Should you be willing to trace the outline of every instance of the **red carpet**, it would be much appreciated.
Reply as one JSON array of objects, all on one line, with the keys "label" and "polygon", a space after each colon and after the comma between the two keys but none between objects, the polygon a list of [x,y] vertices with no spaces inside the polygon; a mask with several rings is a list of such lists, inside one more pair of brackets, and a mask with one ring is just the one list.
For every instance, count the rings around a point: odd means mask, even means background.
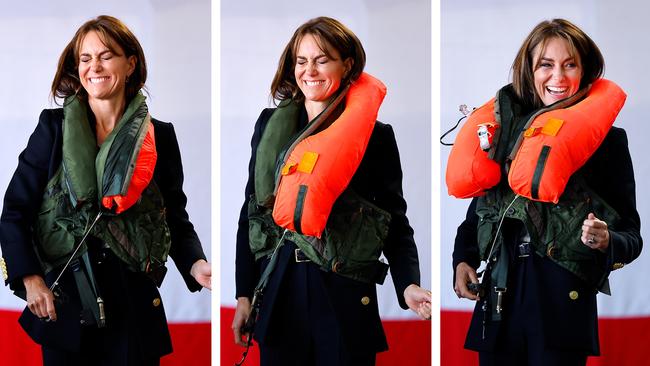
[{"label": "red carpet", "polygon": [[[599,326],[601,353],[601,357],[590,357],[587,366],[633,366],[650,365],[650,359],[645,352],[650,344],[650,317],[640,317],[638,318],[605,318],[599,319]],[[471,316],[471,312],[453,311],[442,310],[441,315],[441,365],[450,366],[469,366],[478,365],[478,358],[476,353],[463,349],[464,340]]]},{"label": "red carpet", "polygon": [[[209,323],[201,323],[181,324],[170,324],[170,329],[174,353],[163,358],[160,366],[210,366],[211,354],[211,336]],[[0,354],[2,358],[0,364],[5,365],[36,366],[42,365],[42,361],[40,347],[31,340],[18,325],[17,320],[21,313],[14,311],[0,311]]]},{"label": "red carpet", "polygon": [[[429,322],[416,320],[396,321],[383,321],[390,351],[378,353],[377,366],[393,366],[398,365],[421,366],[431,366],[431,330]],[[230,326],[234,315],[234,308],[221,307],[221,353],[220,360],[222,366],[230,366],[239,361],[244,348],[235,345],[233,341],[233,334]],[[257,346],[253,346],[245,364],[247,366],[259,366],[259,354]]]}]

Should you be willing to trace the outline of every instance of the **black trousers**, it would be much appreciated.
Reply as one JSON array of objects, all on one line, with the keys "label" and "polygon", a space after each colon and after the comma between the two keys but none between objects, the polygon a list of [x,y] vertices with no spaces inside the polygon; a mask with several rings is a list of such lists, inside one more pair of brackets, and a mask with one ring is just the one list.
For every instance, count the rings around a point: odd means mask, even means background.
[{"label": "black trousers", "polygon": [[323,276],[333,274],[326,274],[316,265],[310,262],[297,264],[294,254],[295,246],[287,242],[280,253],[283,258],[278,265],[285,268],[277,268],[273,280],[281,282],[273,307],[267,340],[260,345],[261,366],[370,366],[375,365],[376,352],[367,350],[363,351],[348,348],[343,340],[338,317],[330,300],[331,295],[323,282]]}]

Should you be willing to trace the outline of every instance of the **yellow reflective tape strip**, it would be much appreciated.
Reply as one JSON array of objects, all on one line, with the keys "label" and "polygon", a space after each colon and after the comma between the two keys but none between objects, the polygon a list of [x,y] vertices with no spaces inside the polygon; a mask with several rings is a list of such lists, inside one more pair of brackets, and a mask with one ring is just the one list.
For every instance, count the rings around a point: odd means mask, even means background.
[{"label": "yellow reflective tape strip", "polygon": [[300,162],[298,165],[297,170],[304,173],[311,174],[318,159],[319,154],[315,152],[305,152],[302,157]]}]

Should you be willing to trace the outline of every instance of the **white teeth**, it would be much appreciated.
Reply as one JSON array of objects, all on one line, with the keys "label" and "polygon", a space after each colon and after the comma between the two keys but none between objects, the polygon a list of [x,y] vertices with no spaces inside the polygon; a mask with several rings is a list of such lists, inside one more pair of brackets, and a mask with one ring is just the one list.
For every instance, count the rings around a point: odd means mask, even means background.
[{"label": "white teeth", "polygon": [[90,83],[98,83],[106,81],[110,78],[108,77],[98,77],[96,78],[90,78]]},{"label": "white teeth", "polygon": [[568,87],[561,87],[547,86],[546,88],[550,93],[555,94],[560,94],[565,93],[568,89]]},{"label": "white teeth", "polygon": [[308,81],[306,80],[304,81],[307,86],[315,86],[320,85],[324,83],[324,81]]}]

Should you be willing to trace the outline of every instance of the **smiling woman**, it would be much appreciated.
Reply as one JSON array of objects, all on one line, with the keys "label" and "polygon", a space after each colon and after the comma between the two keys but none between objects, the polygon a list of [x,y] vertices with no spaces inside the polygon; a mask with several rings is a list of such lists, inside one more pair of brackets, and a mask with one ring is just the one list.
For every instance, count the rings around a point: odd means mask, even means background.
[{"label": "smiling woman", "polygon": [[5,196],[0,226],[0,242],[7,269],[6,281],[16,293],[28,302],[19,322],[30,337],[42,347],[44,365],[159,365],[161,356],[172,352],[165,313],[158,289],[166,272],[165,261],[171,255],[191,292],[210,287],[211,270],[185,207],[187,199],[183,191],[183,170],[173,125],[152,118],[142,92],[147,76],[144,54],[137,38],[120,20],[110,16],[100,16],[82,25],[62,52],[52,87],[52,97],[63,99],[62,108],[43,110],[38,124],[22,154]]},{"label": "smiling woman", "polygon": [[[277,107],[263,110],[255,126],[245,201],[241,210],[237,235],[236,262],[237,307],[232,326],[236,344],[250,346],[252,336],[259,342],[262,365],[310,365],[355,366],[374,365],[377,352],[386,350],[388,346],[379,316],[376,285],[384,282],[389,266],[378,258],[383,254],[388,259],[400,306],[427,320],[431,315],[431,293],[420,287],[418,256],[412,229],[406,216],[406,203],[402,195],[402,170],[392,126],[375,120],[387,89],[382,82],[364,72],[366,54],[361,43],[354,33],[334,18],[320,17],[306,22],[297,29],[283,51],[271,88]],[[321,184],[331,189],[321,195]]]},{"label": "smiling woman", "polygon": [[[473,167],[479,180],[495,171],[497,177],[471,193],[472,198],[465,219],[458,228],[453,252],[454,290],[458,297],[477,301],[464,345],[467,349],[479,351],[479,365],[586,365],[588,356],[600,354],[596,294],[610,292],[608,278],[611,272],[636,259],[641,251],[640,219],[636,207],[634,175],[625,130],[612,126],[627,96],[615,83],[602,79],[604,60],[594,41],[575,25],[563,18],[540,22],[526,38],[519,50],[512,67],[513,82],[499,90],[496,97],[472,114],[462,130],[471,132],[458,138],[448,161],[448,178],[454,169],[468,175],[461,162]],[[487,122],[497,131],[484,151],[479,148],[475,123]],[[448,180],[449,188],[455,182]]]}]

